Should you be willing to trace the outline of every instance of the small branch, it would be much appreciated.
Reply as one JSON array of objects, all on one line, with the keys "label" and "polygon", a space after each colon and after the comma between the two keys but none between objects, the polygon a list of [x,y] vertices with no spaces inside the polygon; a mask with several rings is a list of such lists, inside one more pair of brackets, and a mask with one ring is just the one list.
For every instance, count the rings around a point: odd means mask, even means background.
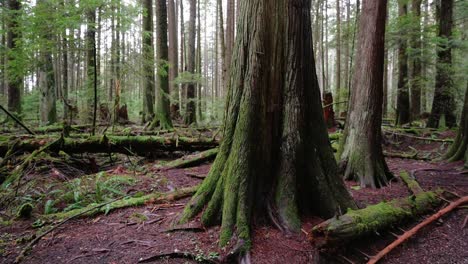
[{"label": "small branch", "polygon": [[407,231],[396,240],[389,245],[368,261],[367,264],[375,264],[395,248],[416,234],[419,230],[433,222],[441,217],[446,214],[450,212],[459,206],[468,203],[468,196],[465,196],[453,202],[446,207],[436,213],[411,229]]},{"label": "small branch", "polygon": [[26,130],[29,134],[34,135],[35,135],[34,132],[33,132],[27,127],[18,119],[6,109],[1,105],[0,104],[0,109],[2,110],[17,123]]}]

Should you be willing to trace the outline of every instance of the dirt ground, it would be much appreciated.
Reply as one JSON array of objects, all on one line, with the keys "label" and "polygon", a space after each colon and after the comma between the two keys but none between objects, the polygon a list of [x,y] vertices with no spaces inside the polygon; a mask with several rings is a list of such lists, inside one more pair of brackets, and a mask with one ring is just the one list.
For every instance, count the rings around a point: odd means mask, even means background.
[{"label": "dirt ground", "polygon": [[[23,263],[107,263],[111,264],[136,263],[147,258],[149,263],[195,263],[199,262],[216,263],[216,259],[229,253],[228,249],[220,249],[217,244],[219,227],[207,228],[202,227],[197,219],[178,230],[170,230],[171,222],[183,208],[188,199],[183,199],[170,204],[157,205],[153,204],[116,210],[108,214],[72,220],[42,239],[27,256]],[[303,217],[303,233],[295,234],[283,234],[271,226],[261,222],[255,223],[251,256],[252,263],[365,263],[367,256],[372,256],[395,239],[390,232],[400,234],[418,223],[413,222],[356,242],[337,252],[330,254],[321,254],[308,242],[306,233],[314,226],[324,220],[314,217]],[[467,208],[463,207],[447,215],[424,229],[384,258],[380,263],[456,263],[461,264],[468,263],[468,247],[467,226],[462,227],[467,218]],[[401,170],[409,171],[426,191],[441,187],[462,196],[468,195],[468,186],[467,173],[460,162],[455,163],[433,162],[394,158],[387,159],[390,170],[397,176]],[[211,164],[205,164],[194,168],[159,171],[154,165],[146,163],[145,179],[133,188],[144,189],[151,185],[152,177],[146,177],[153,174],[162,174],[167,180],[167,190],[159,189],[159,191],[166,191],[198,184],[202,180],[189,175],[207,175]],[[1,263],[11,263],[25,245],[24,241],[38,230],[31,228],[32,221],[17,221],[8,227],[0,227],[1,248],[3,254],[0,258]],[[349,189],[360,207],[396,198],[411,195],[406,186],[400,181],[394,181],[388,186],[377,190],[361,189],[353,182],[346,182]],[[446,144],[431,142],[411,141],[411,146],[420,151],[436,156],[446,150]],[[408,139],[399,139],[397,146],[392,142],[385,148],[394,151],[410,151]],[[151,261],[150,257],[162,254],[171,255]],[[145,220],[137,220],[135,215],[145,215]]]}]

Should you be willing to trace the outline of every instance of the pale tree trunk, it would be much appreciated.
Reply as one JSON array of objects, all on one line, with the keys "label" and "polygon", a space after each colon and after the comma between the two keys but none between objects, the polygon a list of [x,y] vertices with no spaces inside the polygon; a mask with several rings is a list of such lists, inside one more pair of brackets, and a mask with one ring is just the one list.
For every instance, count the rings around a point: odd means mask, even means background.
[{"label": "pale tree trunk", "polygon": [[[180,71],[183,72],[187,71],[186,60],[186,50],[185,46],[186,42],[185,35],[184,13],[183,4],[184,0],[180,0],[179,5],[180,3],[180,22],[181,26],[180,33],[180,61],[179,68],[180,66]],[[181,88],[182,88],[179,92],[179,111],[182,111],[183,107],[184,107],[185,103],[186,86],[183,84],[181,84]]]},{"label": "pale tree trunk", "polygon": [[219,25],[218,31],[219,35],[219,41],[221,53],[221,62],[222,60],[221,69],[221,79],[222,89],[223,87],[221,94],[227,94],[227,92],[228,88],[226,84],[228,77],[227,73],[227,69],[228,65],[227,66],[226,51],[226,45],[225,41],[224,24],[223,15],[222,0],[217,0],[218,14],[219,21],[218,25]]},{"label": "pale tree trunk", "polygon": [[[340,103],[341,97],[341,43],[341,16],[340,1],[342,0],[336,0],[336,6],[337,18],[336,25],[337,29],[336,36],[336,82],[335,80],[336,92],[335,101]],[[338,114],[340,113],[340,108],[342,107],[338,103],[335,107]]]},{"label": "pale tree trunk", "polygon": [[[62,95],[61,99],[63,103],[63,115],[62,120],[64,121],[68,120],[69,116],[68,97],[69,90],[68,86],[69,82],[69,76],[68,71],[69,73],[68,52],[68,46],[69,48],[68,41],[68,37],[66,29],[62,31],[62,56],[63,60],[62,71],[63,78],[62,87]],[[61,4],[64,11],[66,7],[65,5],[65,1],[61,1]]]},{"label": "pale tree trunk", "polygon": [[[200,1],[198,1],[197,6],[197,35],[196,40],[197,44],[196,53],[196,72],[199,77],[202,77],[202,62],[201,55],[202,57],[201,42],[201,32],[200,5],[201,5]],[[202,84],[199,80],[199,82],[197,82],[197,101],[196,108],[198,120],[201,122],[203,120],[202,109]]]},{"label": "pale tree trunk", "polygon": [[353,88],[351,93],[346,126],[343,138],[340,144],[341,164],[345,179],[358,181],[362,187],[369,187],[376,188],[386,186],[387,182],[392,176],[386,164],[383,154],[381,142],[381,133],[383,89],[385,22],[387,1],[364,0],[359,25],[358,48],[356,58],[356,68],[353,78]]},{"label": "pale tree trunk", "polygon": [[[397,94],[396,125],[402,125],[410,122],[410,100],[409,95],[408,72],[408,65],[407,44],[407,40],[406,36],[400,36],[398,48],[398,67],[399,71],[398,75]],[[405,19],[407,12],[407,5],[405,0],[398,0],[399,10],[399,19]]]},{"label": "pale tree trunk", "polygon": [[[195,72],[195,64],[196,56],[195,52],[196,30],[196,22],[197,0],[189,0],[190,5],[189,12],[190,13],[189,20],[189,29],[187,45],[188,48],[187,53],[187,72],[194,74]],[[195,94],[195,90],[196,84],[193,82],[187,84],[187,94],[186,111],[184,121],[185,125],[189,125],[196,122],[196,115]]]},{"label": "pale tree trunk", "polygon": [[252,216],[270,217],[282,231],[300,232],[301,224],[298,212],[311,212],[323,217],[330,217],[340,208],[356,208],[338,173],[323,118],[319,87],[315,70],[311,35],[310,0],[285,1],[275,0],[245,0],[241,6],[228,91],[227,114],[224,123],[224,137],[217,157],[207,177],[183,212],[180,222],[186,222],[204,209],[200,219],[205,225],[216,224],[221,218],[220,245],[225,246],[233,236],[237,238],[242,253],[251,247]]},{"label": "pale tree trunk", "polygon": [[347,0],[346,5],[346,40],[344,45],[345,49],[344,72],[344,79],[343,77],[344,85],[345,89],[349,90],[348,86],[350,75],[349,61],[350,59],[350,45],[351,33],[350,12],[351,14],[350,5],[351,5],[350,0]]},{"label": "pale tree trunk", "polygon": [[142,37],[143,53],[143,72],[144,76],[143,93],[143,101],[142,122],[144,123],[152,120],[154,116],[155,85],[154,60],[153,35],[153,15],[152,0],[144,0],[144,8]]},{"label": "pale tree trunk", "polygon": [[456,126],[456,118],[454,114],[455,106],[455,102],[453,96],[453,81],[452,77],[453,73],[452,64],[452,50],[451,46],[453,21],[453,0],[445,0],[440,2],[440,6],[438,7],[439,29],[438,36],[440,40],[438,46],[437,52],[436,75],[436,82],[431,114],[429,118],[427,126],[433,128],[438,128],[441,117],[444,115],[447,127],[452,127]]},{"label": "pale tree trunk", "polygon": [[411,90],[411,115],[413,119],[417,119],[421,113],[421,100],[422,78],[422,66],[421,62],[422,56],[421,28],[421,4],[422,0],[412,0],[412,14],[414,21],[413,20],[414,27],[412,31],[412,37],[411,41],[413,53],[412,60],[412,67]]}]

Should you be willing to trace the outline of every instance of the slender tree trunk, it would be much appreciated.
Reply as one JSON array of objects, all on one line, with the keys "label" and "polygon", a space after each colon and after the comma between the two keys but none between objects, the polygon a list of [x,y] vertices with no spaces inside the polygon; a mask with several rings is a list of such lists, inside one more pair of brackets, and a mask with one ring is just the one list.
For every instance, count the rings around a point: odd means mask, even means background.
[{"label": "slender tree trunk", "polygon": [[220,45],[222,66],[221,71],[222,69],[221,78],[222,90],[221,94],[227,94],[227,90],[228,90],[226,83],[226,82],[228,78],[227,72],[228,73],[227,67],[228,68],[226,56],[226,46],[224,29],[223,10],[222,0],[217,0],[218,13],[219,23],[218,34],[219,32],[219,43]]},{"label": "slender tree trunk", "polygon": [[94,135],[95,131],[95,127],[97,115],[97,107],[98,103],[97,92],[97,77],[98,73],[97,62],[96,32],[96,9],[91,7],[86,12],[87,22],[86,41],[87,59],[86,84],[88,102],[94,102],[92,103],[88,103],[88,120],[92,121],[93,126],[91,134]]},{"label": "slender tree trunk", "polygon": [[162,129],[172,129],[172,123],[170,113],[170,106],[169,81],[168,74],[169,70],[168,63],[169,58],[168,55],[168,33],[167,10],[166,0],[156,0],[156,16],[157,20],[156,33],[157,37],[156,41],[157,69],[157,76],[158,80],[157,84],[158,90],[156,98],[156,109],[155,116],[151,125],[151,129],[157,126]]},{"label": "slender tree trunk", "polygon": [[143,44],[143,61],[144,59],[143,68],[144,77],[143,92],[143,106],[142,119],[143,123],[151,121],[154,116],[155,79],[154,66],[154,59],[153,36],[153,9],[152,0],[144,0],[144,9],[145,9],[143,17],[142,46]]},{"label": "slender tree trunk", "polygon": [[[341,16],[340,1],[342,0],[336,0],[336,6],[337,18],[336,25],[337,29],[336,36],[336,79],[335,83],[336,89],[336,94],[335,98],[336,102],[340,102],[341,98],[341,43]],[[339,115],[341,106],[339,104],[335,106],[336,111]]]},{"label": "slender tree trunk", "polygon": [[452,73],[453,75],[452,62],[452,51],[451,47],[453,20],[453,0],[440,1],[440,6],[438,11],[439,21],[439,32],[438,36],[440,40],[438,46],[437,53],[436,76],[436,82],[431,114],[429,118],[427,126],[433,128],[439,127],[439,123],[442,115],[445,115],[446,126],[451,127],[456,126],[456,118],[454,114],[455,106],[454,98],[452,94],[453,84]]},{"label": "slender tree trunk", "polygon": [[346,5],[346,32],[345,49],[344,72],[344,76],[343,80],[344,82],[344,86],[346,90],[349,90],[348,86],[350,75],[349,61],[350,59],[350,49],[351,29],[351,23],[350,18],[351,20],[350,13],[351,13],[350,6],[351,5],[350,0],[347,0]]},{"label": "slender tree trunk", "polygon": [[[197,0],[189,0],[190,6],[189,29],[189,34],[187,44],[188,49],[187,56],[187,72],[194,74],[195,72],[195,64],[196,56],[195,51],[196,29],[196,22]],[[189,125],[196,122],[196,117],[195,94],[195,90],[196,84],[192,82],[187,85],[187,101],[185,117],[184,121],[186,125]]]},{"label": "slender tree trunk", "polygon": [[381,142],[381,133],[383,90],[383,84],[386,11],[387,1],[363,0],[363,11],[360,18],[356,69],[353,78],[353,83],[346,126],[343,139],[340,143],[341,165],[345,178],[358,181],[362,187],[370,187],[374,188],[385,186],[392,176],[386,164],[383,154]]},{"label": "slender tree trunk", "polygon": [[[68,71],[69,73],[68,52],[68,39],[67,30],[65,29],[62,33],[62,56],[63,60],[62,71],[63,78],[62,87],[62,95],[61,99],[63,102],[63,115],[62,120],[64,121],[68,120],[69,114],[69,108],[67,105],[69,104],[68,100],[69,86],[68,88],[69,80],[69,76]],[[65,5],[65,1],[61,2],[63,10],[65,10],[66,6]]]},{"label": "slender tree trunk", "polygon": [[[181,27],[180,42],[180,68],[182,72],[186,72],[187,71],[186,60],[186,51],[185,46],[186,42],[185,37],[185,30],[183,4],[184,0],[180,0],[180,21]],[[186,87],[183,83],[181,86],[182,89],[179,93],[179,109],[182,110],[185,103],[183,100],[185,97],[186,91]]]},{"label": "slender tree trunk", "polygon": [[235,234],[242,252],[249,250],[252,216],[269,216],[277,226],[284,231],[300,232],[299,212],[313,212],[323,217],[329,217],[335,214],[337,208],[355,207],[338,174],[323,117],[318,83],[315,70],[311,37],[310,0],[286,1],[274,0],[246,0],[241,6],[236,44],[234,48],[227,105],[227,114],[224,124],[224,138],[216,159],[207,177],[185,209],[180,222],[186,222],[205,208],[200,220],[208,225],[221,221],[220,245],[225,246]]},{"label": "slender tree trunk", "polygon": [[[407,40],[406,36],[400,36],[399,44],[398,49],[398,64],[399,72],[398,76],[397,93],[397,100],[396,123],[398,125],[402,125],[410,122],[410,100],[409,96],[408,73],[408,67],[407,44]],[[404,19],[407,15],[407,5],[405,1],[401,0],[402,1],[398,1],[399,9],[399,19]]]},{"label": "slender tree trunk", "polygon": [[168,0],[168,23],[169,31],[168,29],[169,43],[169,76],[171,100],[171,111],[172,119],[177,119],[180,115],[178,104],[178,95],[179,93],[178,84],[175,83],[175,80],[178,76],[178,51],[177,26],[176,7],[173,0]]},{"label": "slender tree trunk", "polygon": [[422,58],[421,26],[421,4],[422,0],[412,0],[412,13],[414,20],[414,26],[412,34],[412,39],[411,41],[413,53],[412,60],[412,67],[411,90],[411,115],[413,119],[417,119],[421,113],[421,101],[422,77],[422,66],[421,62]]},{"label": "slender tree trunk", "polygon": [[8,11],[11,13],[7,20],[7,38],[6,43],[9,54],[7,57],[7,69],[6,73],[7,77],[7,81],[8,103],[7,101],[8,110],[19,115],[21,112],[21,91],[23,83],[23,76],[19,73],[14,71],[18,70],[16,66],[16,59],[14,53],[19,51],[20,47],[17,46],[17,41],[20,37],[18,30],[19,24],[18,20],[20,16],[21,9],[21,5],[20,1],[16,0],[8,0]]},{"label": "slender tree trunk", "polygon": [[[202,57],[201,42],[201,32],[200,5],[201,5],[200,1],[198,1],[197,6],[197,35],[196,62],[196,72],[197,74],[201,79],[202,75],[202,62],[201,55]],[[197,83],[197,102],[196,109],[199,122],[203,120],[202,109],[202,84],[199,80]]]}]

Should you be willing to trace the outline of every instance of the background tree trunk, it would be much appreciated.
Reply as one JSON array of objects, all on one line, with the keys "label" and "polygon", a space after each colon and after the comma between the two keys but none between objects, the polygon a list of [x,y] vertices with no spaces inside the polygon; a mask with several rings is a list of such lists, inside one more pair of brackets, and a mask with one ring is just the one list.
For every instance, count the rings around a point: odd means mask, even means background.
[{"label": "background tree trunk", "polygon": [[88,100],[87,109],[87,115],[86,119],[89,121],[93,121],[95,115],[94,111],[96,102],[93,100],[95,92],[95,75],[98,69],[96,67],[97,64],[95,55],[96,49],[96,11],[92,6],[86,12],[87,23],[86,40],[87,61],[86,64],[86,92]]},{"label": "background tree trunk", "polygon": [[153,33],[153,15],[152,0],[144,0],[143,30],[142,33],[143,55],[143,61],[144,59],[143,68],[144,77],[143,92],[143,106],[142,119],[143,123],[151,121],[154,115],[154,98],[155,96],[154,91],[155,87],[154,82],[155,82],[154,63]]},{"label": "background tree trunk", "polygon": [[[400,36],[398,50],[398,64],[399,72],[398,76],[397,93],[397,98],[396,121],[397,125],[402,125],[410,122],[410,101],[409,97],[408,76],[408,58],[406,48],[407,50],[407,38],[404,36]],[[399,12],[399,19],[405,19],[407,12],[407,3],[403,0],[398,0]]]},{"label": "background tree trunk", "polygon": [[174,82],[178,75],[178,51],[177,26],[176,7],[173,0],[168,0],[168,23],[169,31],[168,29],[169,43],[169,76],[171,100],[171,111],[172,119],[179,118],[180,114],[178,103],[178,98],[179,92],[178,85]]},{"label": "background tree trunk", "polygon": [[462,113],[460,124],[457,135],[453,143],[445,156],[449,161],[453,161],[464,160],[466,168],[468,165],[468,153],[467,149],[468,143],[468,81],[467,86],[465,91],[465,95],[463,108]]},{"label": "background tree trunk", "polygon": [[421,28],[421,4],[422,0],[412,0],[412,11],[414,27],[412,31],[412,48],[413,52],[412,57],[412,65],[411,92],[411,115],[413,119],[419,118],[421,111],[421,99],[422,77],[422,67],[421,63],[422,55]]},{"label": "background tree trunk", "polygon": [[[195,75],[195,62],[196,56],[195,51],[196,29],[196,22],[197,0],[189,0],[190,5],[189,30],[187,45],[188,49],[187,54],[187,72]],[[189,125],[196,122],[195,89],[197,83],[191,82],[187,86],[187,98],[185,118],[184,121],[186,125]]]},{"label": "background tree trunk", "polygon": [[162,129],[168,129],[172,128],[172,123],[170,114],[169,85],[169,67],[168,63],[169,59],[168,54],[168,34],[167,9],[166,0],[157,0],[156,13],[157,23],[156,30],[157,40],[156,38],[157,73],[158,81],[157,86],[158,86],[156,110],[154,119],[151,125],[151,128],[158,126]]},{"label": "background tree trunk", "polygon": [[340,144],[341,164],[345,179],[359,181],[362,187],[381,187],[386,185],[388,179],[393,178],[384,159],[381,143],[381,133],[383,90],[383,76],[384,68],[386,9],[387,1],[363,0],[363,11],[360,17],[357,55],[355,72],[353,78],[353,86],[348,111],[347,122],[343,138]]},{"label": "background tree trunk", "polygon": [[[336,6],[337,18],[336,25],[337,29],[336,34],[336,77],[335,81],[336,91],[335,101],[340,103],[341,97],[341,43],[341,17],[340,0],[336,0]],[[340,104],[335,105],[337,115],[339,116],[341,107]]]},{"label": "background tree trunk", "polygon": [[454,114],[455,106],[454,98],[452,94],[453,84],[452,76],[453,72],[452,67],[452,51],[451,47],[453,20],[453,0],[440,1],[440,6],[438,6],[439,30],[438,36],[440,39],[437,50],[436,78],[436,82],[431,114],[429,118],[427,126],[433,128],[438,128],[440,119],[444,114],[447,127],[452,127],[456,126],[456,118]]},{"label": "background tree trunk", "polygon": [[19,47],[17,45],[17,41],[20,37],[18,30],[18,19],[20,18],[21,6],[20,1],[16,0],[8,0],[8,8],[9,12],[12,12],[12,15],[8,17],[7,24],[7,38],[6,42],[9,53],[7,57],[7,84],[8,100],[7,105],[9,111],[17,114],[21,114],[21,89],[23,81],[23,76],[16,71],[15,62],[15,57],[14,52],[18,52]]}]

